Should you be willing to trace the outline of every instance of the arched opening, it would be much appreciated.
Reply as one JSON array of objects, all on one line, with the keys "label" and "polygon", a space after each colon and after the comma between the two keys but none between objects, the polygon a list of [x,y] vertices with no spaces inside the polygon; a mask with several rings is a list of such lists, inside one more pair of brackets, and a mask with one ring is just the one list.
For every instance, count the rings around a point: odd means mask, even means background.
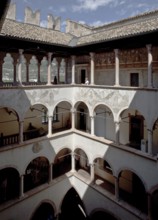
[{"label": "arched opening", "polygon": [[56,155],[53,166],[53,178],[59,177],[60,176],[70,171],[71,169],[71,150],[70,150],[66,148],[64,149],[63,149]]},{"label": "arched opening", "polygon": [[9,201],[9,200],[17,198],[19,195],[20,180],[19,173],[13,168],[6,168],[1,170],[0,171],[0,203],[3,203]]},{"label": "arched opening", "polygon": [[147,152],[147,129],[146,122],[143,116],[138,110],[134,109],[128,109],[124,111],[123,111],[120,116],[121,117],[120,130],[120,143],[136,149],[141,150],[145,152]]},{"label": "arched opening", "polygon": [[108,162],[101,158],[96,158],[94,162],[95,172],[95,184],[99,186],[112,193],[113,195],[115,192],[115,181],[111,167]]},{"label": "arched opening", "polygon": [[3,67],[1,68],[3,68],[2,71],[2,81],[5,83],[10,84],[14,82],[14,77],[13,70],[14,70],[13,66],[13,62],[14,62],[12,57],[11,54],[7,53],[4,59]]},{"label": "arched opening", "polygon": [[38,157],[30,162],[30,163],[27,167],[25,172],[24,181],[24,192],[25,192],[34,188],[47,182],[48,182],[49,174],[49,161],[44,157]]},{"label": "arched opening", "polygon": [[63,202],[62,203],[61,210],[61,214],[59,218],[59,220],[68,220],[66,219],[73,220],[83,220],[87,219],[86,213],[85,210],[83,203],[81,199],[74,188],[71,188],[67,193],[64,198]]},{"label": "arched opening", "polygon": [[36,105],[31,106],[27,112],[24,121],[24,141],[35,138],[45,136],[48,132],[48,127],[47,112],[47,108],[44,106],[40,104],[36,104]]},{"label": "arched opening", "polygon": [[98,211],[94,213],[90,219],[93,220],[117,220],[113,215],[104,211]]},{"label": "arched opening", "polygon": [[90,119],[89,114],[88,108],[85,103],[81,102],[80,101],[77,105],[76,111],[75,126],[76,129],[90,133],[91,127]]},{"label": "arched opening", "polygon": [[17,144],[19,141],[19,129],[18,116],[16,112],[12,108],[6,107],[0,107],[0,116],[1,114],[0,123],[1,130],[0,139],[0,146],[4,146],[13,144]]},{"label": "arched opening", "polygon": [[32,83],[37,83],[38,81],[38,62],[35,56],[32,56],[31,61],[30,59],[29,70],[29,82]]},{"label": "arched opening", "polygon": [[89,180],[90,176],[90,167],[87,155],[86,154],[82,149],[76,149],[75,152],[75,168],[77,172],[86,178],[88,178]]},{"label": "arched opening", "polygon": [[100,105],[95,108],[95,134],[96,136],[100,136],[110,140],[115,140],[115,126],[112,112],[107,106],[103,105]]},{"label": "arched opening", "polygon": [[35,212],[32,218],[30,219],[33,220],[55,220],[54,211],[53,207],[48,203],[42,203],[39,207]]},{"label": "arched opening", "polygon": [[48,76],[48,73],[47,75],[48,69],[48,61],[46,57],[43,57],[42,62],[41,60],[40,71],[40,81],[42,84],[46,84],[48,79],[47,80]]},{"label": "arched opening", "polygon": [[154,191],[151,196],[151,210],[152,220],[157,220],[158,218],[158,189]]},{"label": "arched opening", "polygon": [[147,213],[147,194],[144,186],[140,178],[134,173],[129,170],[124,170],[120,173],[119,178],[119,195],[120,199],[122,199],[133,206],[145,213]]},{"label": "arched opening", "polygon": [[58,132],[70,129],[71,127],[71,107],[70,103],[63,101],[64,102],[60,102],[55,108],[53,114],[52,122],[53,126],[53,132]]}]

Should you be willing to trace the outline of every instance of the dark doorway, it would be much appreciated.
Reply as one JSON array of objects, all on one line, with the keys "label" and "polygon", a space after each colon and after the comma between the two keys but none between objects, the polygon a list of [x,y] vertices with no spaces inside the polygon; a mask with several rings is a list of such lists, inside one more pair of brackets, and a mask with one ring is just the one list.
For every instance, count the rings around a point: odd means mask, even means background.
[{"label": "dark doorway", "polygon": [[130,116],[130,138],[129,136],[130,144],[131,146],[137,149],[140,149],[141,141],[142,138],[143,140],[143,117],[139,115],[140,116]]},{"label": "dark doorway", "polygon": [[137,87],[139,86],[139,74],[137,73],[131,73],[130,76],[130,86]]},{"label": "dark doorway", "polygon": [[59,218],[59,220],[83,220],[87,219],[86,215],[82,201],[77,193],[74,188],[71,188],[67,193],[63,201],[61,209],[61,214]]},{"label": "dark doorway", "polygon": [[51,205],[47,203],[44,203],[40,205],[40,206],[36,211],[31,220],[55,220],[54,214],[54,210],[52,206]]},{"label": "dark doorway", "polygon": [[86,130],[86,118],[85,113],[83,108],[80,108],[80,129],[82,130]]},{"label": "dark doorway", "polygon": [[86,73],[85,69],[81,69],[81,83],[84,84],[85,82]]}]

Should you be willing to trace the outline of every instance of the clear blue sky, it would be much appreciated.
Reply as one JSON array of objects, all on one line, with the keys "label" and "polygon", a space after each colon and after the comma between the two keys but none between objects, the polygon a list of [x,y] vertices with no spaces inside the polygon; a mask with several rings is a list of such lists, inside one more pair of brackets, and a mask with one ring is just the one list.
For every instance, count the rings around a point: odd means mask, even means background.
[{"label": "clear blue sky", "polygon": [[40,10],[41,14],[41,25],[46,27],[46,23],[48,14],[51,14],[56,17],[61,17],[62,26],[64,26],[65,20],[69,18],[70,19],[79,22],[87,24],[93,26],[103,25],[103,24],[119,20],[142,13],[147,11],[154,10],[158,9],[158,0],[12,0],[11,2],[17,4],[17,14],[16,19],[20,21],[24,21],[24,8],[28,6],[34,11]]}]

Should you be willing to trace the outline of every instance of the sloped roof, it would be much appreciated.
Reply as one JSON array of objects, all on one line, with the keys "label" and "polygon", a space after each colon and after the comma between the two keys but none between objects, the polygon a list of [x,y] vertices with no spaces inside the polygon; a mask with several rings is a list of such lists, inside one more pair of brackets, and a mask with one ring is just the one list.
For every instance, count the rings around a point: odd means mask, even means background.
[{"label": "sloped roof", "polygon": [[92,34],[87,35],[80,37],[77,43],[78,46],[83,45],[92,44],[111,40],[125,38],[125,37],[136,36],[142,34],[158,31],[158,10],[142,14],[141,15],[122,20],[123,21],[113,22],[113,23],[102,26],[103,27],[94,28],[95,32]]},{"label": "sloped roof", "polygon": [[8,37],[18,38],[19,39],[24,39],[39,42],[51,44],[67,46],[71,40],[72,39],[72,35],[65,33],[42,27],[25,23],[18,22],[10,19],[6,19],[3,26],[1,31],[1,35]]},{"label": "sloped roof", "polygon": [[63,46],[71,46],[71,47],[88,45],[103,42],[112,41],[110,40],[120,39],[124,38],[153,32],[158,31],[158,10],[152,11],[135,16],[109,24],[96,28],[92,28],[92,33],[90,34],[79,37],[72,36],[71,34],[65,33],[58,31],[38,26],[25,23],[18,22],[14,20],[6,19],[3,25],[0,35],[12,38],[27,40],[49,44]]}]

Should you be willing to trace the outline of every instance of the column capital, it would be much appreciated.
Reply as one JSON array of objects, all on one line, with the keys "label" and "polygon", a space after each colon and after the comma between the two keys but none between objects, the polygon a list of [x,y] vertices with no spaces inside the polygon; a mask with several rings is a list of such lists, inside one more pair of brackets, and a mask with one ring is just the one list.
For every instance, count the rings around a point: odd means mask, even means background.
[{"label": "column capital", "polygon": [[19,54],[22,55],[24,51],[23,49],[19,49]]},{"label": "column capital", "polygon": [[71,58],[73,60],[75,60],[76,56],[74,55],[72,55]]},{"label": "column capital", "polygon": [[90,54],[91,59],[94,59],[95,53],[93,52],[88,53]]},{"label": "column capital", "polygon": [[146,47],[149,53],[150,51],[151,53],[152,44],[147,44]]},{"label": "column capital", "polygon": [[120,50],[116,48],[115,50],[114,48],[115,55],[118,55],[119,51]]}]

